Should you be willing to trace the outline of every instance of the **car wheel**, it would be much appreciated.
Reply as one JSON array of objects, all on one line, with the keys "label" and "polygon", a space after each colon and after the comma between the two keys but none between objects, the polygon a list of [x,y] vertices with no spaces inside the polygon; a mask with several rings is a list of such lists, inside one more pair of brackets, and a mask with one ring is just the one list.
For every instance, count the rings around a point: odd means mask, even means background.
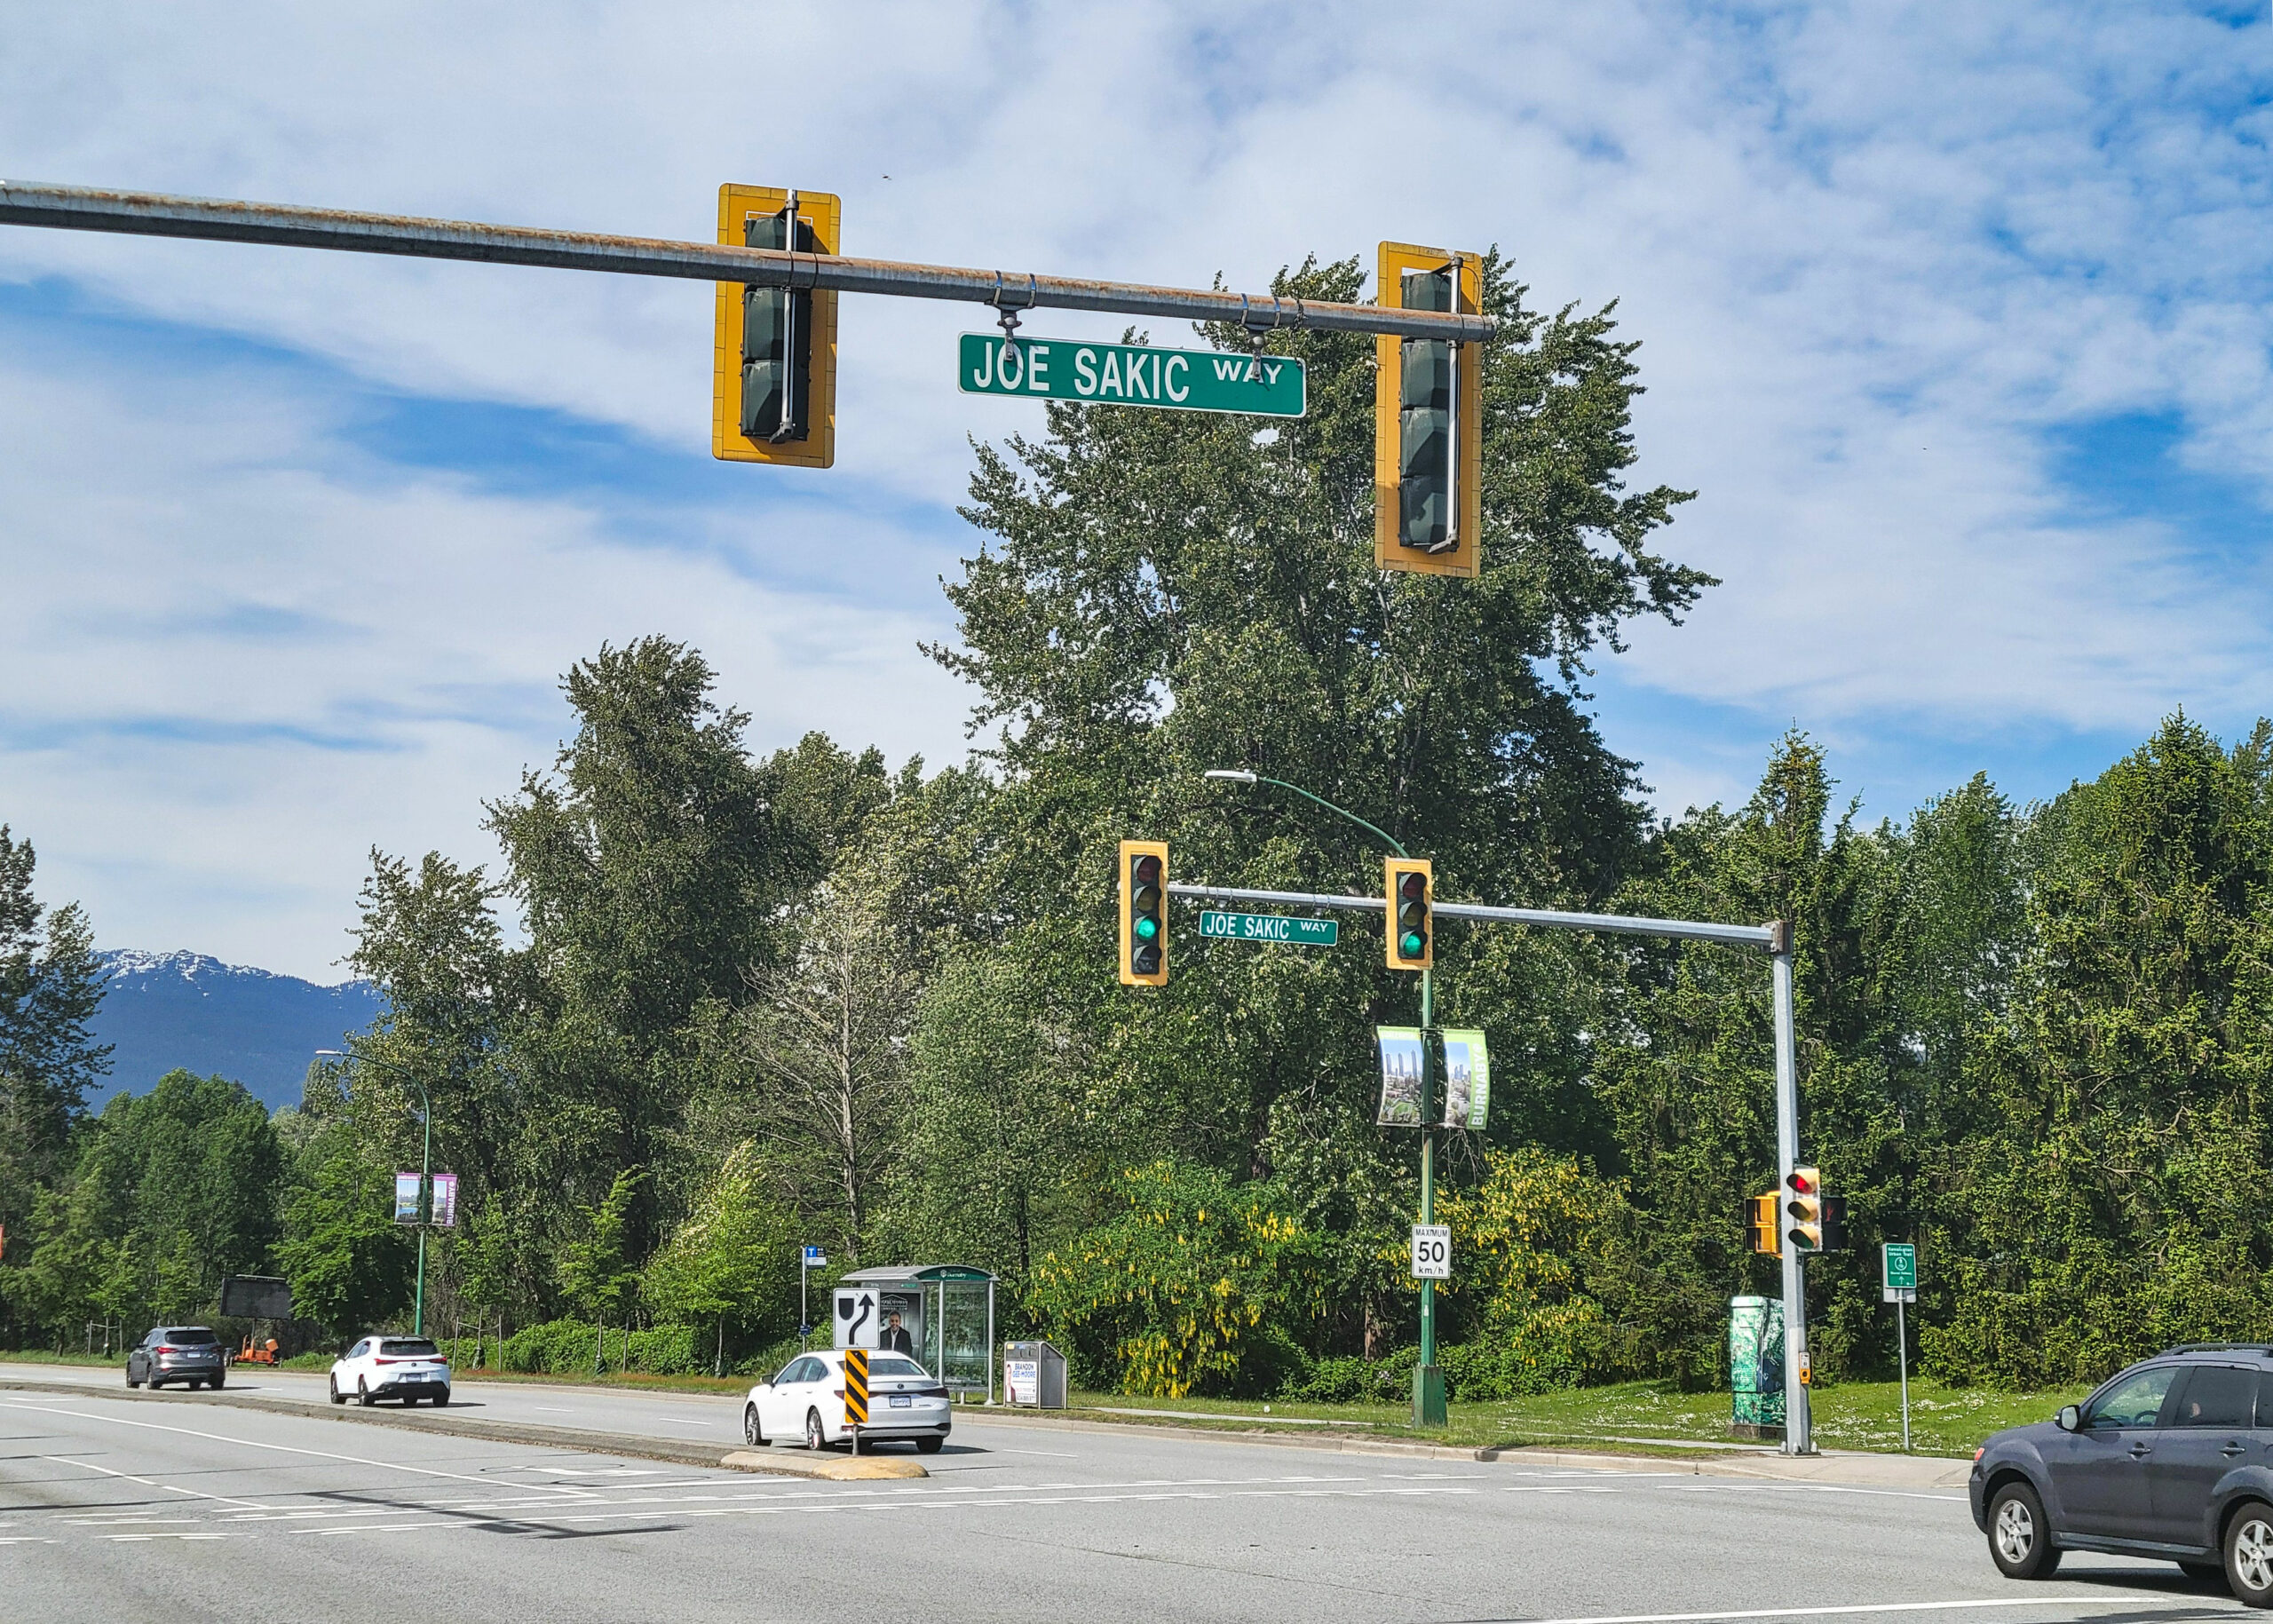
[{"label": "car wheel", "polygon": [[918,1438],[916,1444],[918,1452],[924,1454],[935,1454],[940,1452],[946,1441],[945,1437],[934,1437]]},{"label": "car wheel", "polygon": [[805,1425],[805,1446],[810,1450],[817,1452],[826,1447],[827,1442],[825,1431],[817,1409],[809,1409]]},{"label": "car wheel", "polygon": [[1988,1513],[1990,1552],[1998,1568],[2008,1578],[2033,1580],[2049,1578],[2058,1567],[2061,1553],[2053,1544],[2040,1500],[2034,1490],[2024,1482],[2010,1482],[1998,1489],[1992,1496]]},{"label": "car wheel", "polygon": [[742,1420],[742,1428],[745,1443],[753,1447],[767,1447],[771,1443],[763,1433],[761,1418],[756,1404],[746,1404]]},{"label": "car wheel", "polygon": [[328,1388],[330,1402],[335,1405],[345,1405],[347,1397],[338,1390],[335,1375],[328,1377]]},{"label": "car wheel", "polygon": [[356,1395],[359,1406],[368,1407],[374,1405],[376,1400],[369,1391],[366,1381],[359,1377]]},{"label": "car wheel", "polygon": [[126,1379],[126,1383],[130,1389],[139,1389],[143,1385],[140,1379],[132,1374],[130,1367]]},{"label": "car wheel", "polygon": [[226,1374],[217,1374],[211,1378],[209,1384],[211,1390],[218,1390],[223,1389],[226,1383]]},{"label": "car wheel", "polygon": [[2256,1608],[2273,1607],[2273,1509],[2258,1501],[2246,1504],[2232,1519],[2224,1540],[2224,1573],[2235,1596],[2245,1604]]},{"label": "car wheel", "polygon": [[435,1407],[445,1407],[450,1403],[450,1394],[447,1389],[432,1396],[432,1402]]}]

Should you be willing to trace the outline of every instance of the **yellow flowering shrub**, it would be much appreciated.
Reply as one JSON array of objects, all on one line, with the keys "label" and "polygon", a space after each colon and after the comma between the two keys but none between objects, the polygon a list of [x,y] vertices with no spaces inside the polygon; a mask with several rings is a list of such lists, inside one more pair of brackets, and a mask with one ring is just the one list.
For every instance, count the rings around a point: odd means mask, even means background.
[{"label": "yellow flowering shrub", "polygon": [[1167,1397],[1232,1390],[1266,1375],[1263,1367],[1282,1358],[1285,1324],[1320,1311],[1317,1240],[1278,1207],[1270,1185],[1235,1185],[1211,1170],[1164,1160],[1122,1174],[1126,1211],[1037,1264],[1028,1295],[1028,1305],[1081,1363],[1125,1393]]}]

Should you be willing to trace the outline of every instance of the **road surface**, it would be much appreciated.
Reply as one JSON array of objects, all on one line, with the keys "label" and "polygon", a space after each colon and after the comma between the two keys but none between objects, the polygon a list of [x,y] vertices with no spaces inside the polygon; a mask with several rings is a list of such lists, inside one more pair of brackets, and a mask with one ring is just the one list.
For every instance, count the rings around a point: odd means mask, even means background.
[{"label": "road surface", "polygon": [[[303,1619],[376,1623],[462,1615],[492,1624],[617,1620],[787,1620],[1251,1621],[1687,1620],[1819,1617],[1918,1621],[2089,1620],[2156,1624],[2238,1615],[2237,1604],[2166,1565],[2080,1556],[2050,1585],[2014,1584],[1995,1574],[1960,1497],[1949,1492],[1487,1463],[1406,1460],[1219,1440],[959,1422],[928,1481],[844,1484],[787,1479],[231,1407],[203,1393],[129,1402],[112,1374],[37,1369],[39,1380],[83,1374],[85,1392],[0,1391],[0,1616],[50,1620]],[[734,1442],[737,1406],[712,1398],[464,1384],[460,1392],[495,1419]],[[240,1373],[244,1385],[321,1400],[320,1382]]]}]

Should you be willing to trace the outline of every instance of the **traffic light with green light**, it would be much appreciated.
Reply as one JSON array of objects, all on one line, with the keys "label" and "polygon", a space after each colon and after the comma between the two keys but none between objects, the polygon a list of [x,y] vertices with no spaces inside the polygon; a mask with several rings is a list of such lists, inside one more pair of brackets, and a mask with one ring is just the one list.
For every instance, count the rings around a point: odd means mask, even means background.
[{"label": "traffic light with green light", "polygon": [[1168,978],[1168,936],[1166,923],[1168,849],[1164,842],[1126,840],[1119,845],[1120,981],[1124,985],[1164,986]]},{"label": "traffic light with green light", "polygon": [[1824,1249],[1823,1208],[1819,1169],[1810,1167],[1795,1168],[1785,1177],[1785,1237],[1797,1253],[1818,1252]]},{"label": "traffic light with green light", "polygon": [[[833,464],[837,306],[836,293],[762,284],[719,283],[714,361],[714,456],[824,469]],[[840,200],[828,194],[729,185],[720,188],[719,242],[753,248],[824,256],[839,252]]]},{"label": "traffic light with green light", "polygon": [[1387,914],[1386,963],[1393,970],[1422,970],[1433,966],[1433,927],[1432,866],[1429,860],[1390,858],[1384,860]]}]

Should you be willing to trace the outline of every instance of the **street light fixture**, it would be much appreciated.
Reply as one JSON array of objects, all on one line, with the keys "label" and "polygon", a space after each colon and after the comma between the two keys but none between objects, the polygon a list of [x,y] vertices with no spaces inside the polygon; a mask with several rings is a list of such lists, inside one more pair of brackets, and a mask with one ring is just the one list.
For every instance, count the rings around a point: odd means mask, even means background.
[{"label": "street light fixture", "polygon": [[425,1211],[418,1228],[418,1255],[414,1313],[414,1335],[423,1335],[423,1306],[425,1264],[426,1234],[432,1217],[431,1172],[432,1117],[431,1098],[424,1081],[406,1067],[361,1054],[329,1050],[316,1050],[317,1058],[337,1058],[350,1064],[366,1064],[382,1067],[410,1081],[421,1093],[424,1147],[422,1152],[421,1204]]},{"label": "street light fixture", "polygon": [[[1444,1427],[1447,1422],[1444,1380],[1435,1360],[1435,1280],[1425,1278],[1420,1281],[1420,1356],[1414,1391],[1414,1420],[1416,1427]],[[1388,833],[1354,813],[1295,784],[1255,773],[1249,769],[1207,769],[1204,778],[1247,785],[1263,784],[1288,790],[1368,831],[1387,844],[1401,860],[1411,857],[1406,847]],[[1420,1224],[1434,1223],[1434,1134],[1430,1103],[1423,1103]],[[1433,1026],[1433,969],[1421,969],[1421,1026],[1424,1032]],[[1398,928],[1397,899],[1385,897],[1385,928],[1394,933]]]}]

